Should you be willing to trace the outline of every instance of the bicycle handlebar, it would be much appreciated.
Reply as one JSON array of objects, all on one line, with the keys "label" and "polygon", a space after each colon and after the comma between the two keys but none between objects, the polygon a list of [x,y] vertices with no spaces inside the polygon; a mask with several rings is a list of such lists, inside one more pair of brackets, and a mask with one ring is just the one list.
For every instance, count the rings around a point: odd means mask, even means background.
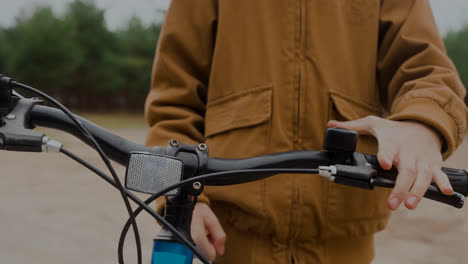
[{"label": "bicycle handlebar", "polygon": [[[161,151],[164,152],[163,148],[152,148],[142,145],[137,144],[122,138],[95,124],[79,116],[75,115],[75,116],[82,124],[86,126],[89,131],[93,135],[104,151],[110,158],[121,165],[126,166],[131,152],[137,151],[157,153]],[[84,142],[91,146],[90,143],[78,129],[71,119],[58,109],[40,105],[34,105],[29,115],[30,125],[50,128],[63,131],[75,136]]]},{"label": "bicycle handlebar", "polygon": [[[466,171],[460,169],[443,167],[442,170],[448,177],[453,188],[455,192],[459,193],[468,198],[468,175]],[[397,174],[394,170],[390,171],[386,171],[380,168],[379,175],[384,178],[395,181]],[[365,154],[366,158],[370,164],[376,166],[379,164],[376,156]]]},{"label": "bicycle handlebar", "polygon": [[[162,147],[148,147],[128,141],[85,119],[75,115],[79,122],[85,126],[94,137],[102,149],[111,159],[124,166],[130,167],[132,156],[139,153],[156,156],[166,161],[177,160],[182,164],[179,173],[185,177],[179,177],[178,181],[203,179],[202,185],[210,186],[233,185],[257,180],[281,173],[316,173],[336,183],[373,190],[374,186],[380,187],[393,188],[398,174],[397,169],[384,170],[380,167],[377,158],[372,155],[349,151],[351,145],[336,149],[325,148],[330,151],[295,151],[279,153],[243,159],[220,159],[201,155],[198,151],[187,151],[197,146],[186,146],[180,150],[173,153]],[[0,149],[19,151],[46,151],[48,146],[48,139],[43,134],[28,130],[37,126],[52,128],[63,131],[75,136],[92,147],[94,146],[65,113],[57,109],[39,105],[37,100],[25,99],[18,99],[12,112],[7,116],[0,116]],[[464,197],[468,196],[468,176],[467,171],[449,168],[443,168],[456,193],[450,196],[444,195],[433,183],[429,188],[424,197],[459,208],[463,207]],[[185,216],[191,216],[191,208],[181,204],[176,200],[172,212],[173,222],[180,226],[178,214],[185,210]],[[155,240],[161,242],[167,239],[164,235]],[[163,177],[167,171],[157,166],[156,170],[161,169]],[[183,222],[189,226],[187,217]],[[335,136],[341,131],[332,131]],[[173,182],[165,187],[169,190]],[[202,177],[208,174],[215,177]],[[349,137],[351,133],[344,133]],[[169,231],[168,238],[172,238]],[[343,138],[338,141],[342,144]]]},{"label": "bicycle handlebar", "polygon": [[[334,164],[332,156],[328,152],[318,151],[293,151],[282,153],[272,154],[244,159],[222,159],[210,157],[206,168],[205,173],[251,169],[272,168],[315,168]],[[156,154],[164,154],[165,149],[161,147],[149,147],[128,141],[83,118],[76,116],[88,129],[111,159],[126,167],[132,152],[144,152]],[[28,114],[31,125],[46,127],[61,130],[71,134],[89,144],[84,137],[68,117],[64,113],[57,109],[40,105],[34,105]],[[394,169],[388,171],[381,169],[375,156],[367,154],[356,153],[353,155],[363,155],[364,159],[363,164],[349,164],[353,165],[360,165],[371,164],[373,171],[367,177],[373,178],[374,183],[367,189],[371,189],[375,186],[393,188],[398,172]],[[204,184],[210,186],[233,185],[257,180],[277,174],[275,173],[252,173],[233,176],[226,176],[207,180]],[[467,171],[450,168],[443,168],[449,179],[455,192],[468,197],[468,176]],[[434,184],[426,193],[426,198],[449,204],[458,208],[464,206],[460,201],[460,197],[443,196]],[[176,156],[183,161],[184,165],[194,171],[197,166],[197,155],[180,151]],[[347,184],[342,177],[334,178],[335,183]],[[363,182],[357,181],[358,185],[348,184],[358,187]]]},{"label": "bicycle handlebar", "polygon": [[[274,154],[244,159],[223,159],[210,157],[206,171],[208,173],[235,170],[269,168],[315,168],[322,165],[327,165],[331,163],[325,152],[313,151],[295,151],[291,152]],[[75,115],[76,118],[82,122],[96,139],[106,154],[114,161],[126,167],[132,152],[143,152],[157,154],[165,154],[165,148],[159,147],[149,147],[137,144],[122,138],[95,124],[81,117]],[[40,105],[34,105],[29,114],[29,120],[32,126],[37,126],[55,129],[71,134],[90,145],[68,116],[58,109]],[[265,177],[253,177],[233,179],[230,177],[225,180],[221,179],[209,180],[204,184],[213,186],[239,184],[249,181],[254,181]],[[196,156],[186,152],[181,152],[176,156],[182,160],[186,166],[196,167]]]}]

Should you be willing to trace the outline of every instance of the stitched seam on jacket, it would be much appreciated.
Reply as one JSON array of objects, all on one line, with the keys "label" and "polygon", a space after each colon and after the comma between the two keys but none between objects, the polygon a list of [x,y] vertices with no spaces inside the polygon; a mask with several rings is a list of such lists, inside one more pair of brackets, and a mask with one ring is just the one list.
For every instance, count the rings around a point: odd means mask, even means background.
[{"label": "stitched seam on jacket", "polygon": [[207,104],[207,107],[214,106],[242,97],[249,94],[256,93],[260,93],[267,90],[271,90],[272,86],[272,84],[267,84],[269,85],[265,85],[254,87],[254,88],[243,91],[237,92],[233,94],[217,99],[216,99],[212,101]]},{"label": "stitched seam on jacket", "polygon": [[381,215],[374,217],[366,217],[349,219],[333,219],[328,222],[335,224],[338,223],[350,223],[369,222],[376,222],[384,220],[387,220],[390,215],[391,214],[387,214],[385,215]]},{"label": "stitched seam on jacket", "polygon": [[[205,137],[216,135],[216,134],[244,127],[247,127],[263,123],[263,122],[268,121],[269,116],[264,114],[271,110],[270,102],[266,102],[264,105],[265,109],[261,112],[256,115],[249,116],[245,118],[241,118],[234,120],[230,123],[223,125],[217,126],[219,127],[209,129],[210,126],[205,128]],[[225,113],[230,111],[230,109],[226,109],[225,111],[220,111],[219,116],[221,116]]]},{"label": "stitched seam on jacket", "polygon": [[379,112],[379,107],[376,105],[359,101],[339,91],[333,90],[328,92],[330,93],[329,94],[337,96],[341,98],[357,105],[367,110],[372,112],[377,113]]},{"label": "stitched seam on jacket", "polygon": [[[414,101],[423,101],[425,100],[430,101],[440,107],[443,112],[447,113],[448,116],[455,122],[457,129],[457,134],[455,137],[455,141],[458,145],[459,144],[461,132],[461,125],[459,121],[454,117],[452,113],[445,110],[447,104],[443,105],[437,101],[431,98],[427,97],[414,97],[416,98],[411,98],[406,100],[402,102],[398,105],[393,108],[399,108],[401,104],[404,108],[404,106],[409,104],[409,102]],[[404,113],[391,113],[391,117],[393,115],[404,115]]]}]

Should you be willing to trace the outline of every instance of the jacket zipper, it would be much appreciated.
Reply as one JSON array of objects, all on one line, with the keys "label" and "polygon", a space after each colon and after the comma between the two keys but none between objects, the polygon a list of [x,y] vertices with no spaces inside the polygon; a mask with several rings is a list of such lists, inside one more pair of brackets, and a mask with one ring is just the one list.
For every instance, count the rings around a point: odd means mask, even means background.
[{"label": "jacket zipper", "polygon": [[[301,73],[302,73],[301,69],[301,65],[299,65],[298,76],[298,95],[297,118],[297,138],[297,142],[299,145],[300,131],[300,116],[301,116],[300,112],[301,108],[300,106],[301,100],[300,101],[301,93]],[[300,61],[299,64],[301,63]]]},{"label": "jacket zipper", "polygon": [[302,52],[302,46],[301,48],[302,42],[302,29],[303,9],[302,5],[304,0],[300,0],[299,3],[300,4],[299,9],[299,47],[298,45],[299,53],[299,57],[298,82],[298,94],[297,121],[297,128],[296,126],[297,132],[297,142],[299,145],[300,131],[300,122],[301,112],[300,114],[301,108],[300,104],[301,102],[301,92],[302,64],[301,60]]},{"label": "jacket zipper", "polygon": [[[296,141],[299,146],[300,132],[300,121],[301,113],[300,115],[301,107],[301,90],[302,68],[301,62],[302,50],[301,46],[302,44],[302,29],[303,9],[302,5],[304,0],[299,0],[299,35],[298,56],[298,60],[299,64],[298,71],[298,84],[297,119],[297,125],[296,130],[297,128]],[[293,218],[294,224],[291,226],[295,226],[291,231],[292,238],[296,236],[298,232],[297,227],[299,215],[300,193],[300,186],[298,181],[294,177],[296,185],[296,197],[295,206],[292,207],[294,211]],[[292,263],[294,263],[294,257],[292,253],[291,258]],[[291,249],[292,251],[292,246]]]}]

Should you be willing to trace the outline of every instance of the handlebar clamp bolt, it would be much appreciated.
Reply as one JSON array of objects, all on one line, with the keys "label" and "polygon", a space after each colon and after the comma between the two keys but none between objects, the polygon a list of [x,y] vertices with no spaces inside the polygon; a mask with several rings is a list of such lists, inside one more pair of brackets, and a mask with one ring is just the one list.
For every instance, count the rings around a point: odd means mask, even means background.
[{"label": "handlebar clamp bolt", "polygon": [[16,115],[10,114],[5,117],[9,120],[13,120],[17,117],[15,116]]},{"label": "handlebar clamp bolt", "polygon": [[198,145],[199,150],[204,151],[206,151],[208,147],[207,146],[206,144],[202,143]]},{"label": "handlebar clamp bolt", "polygon": [[170,140],[170,145],[174,147],[178,147],[179,145],[179,141],[174,139]]},{"label": "handlebar clamp bolt", "polygon": [[194,190],[200,190],[202,188],[202,184],[199,182],[194,182],[192,187],[193,187]]}]

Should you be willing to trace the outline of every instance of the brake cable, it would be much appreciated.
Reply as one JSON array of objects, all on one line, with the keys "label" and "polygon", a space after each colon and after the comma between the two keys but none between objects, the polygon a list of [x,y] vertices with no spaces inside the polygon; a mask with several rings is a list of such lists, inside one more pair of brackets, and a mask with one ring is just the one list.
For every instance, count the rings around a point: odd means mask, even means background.
[{"label": "brake cable", "polygon": [[[197,257],[204,263],[209,264],[209,262],[197,248],[189,241],[172,225],[168,222],[161,216],[148,206],[149,203],[146,204],[142,201],[136,196],[132,193],[127,190],[125,190],[126,195],[136,203],[139,205],[140,213],[142,209],[148,213],[154,218],[161,223],[166,227],[191,250],[192,250]],[[62,147],[61,152],[67,156],[90,170],[95,173],[104,180],[115,187],[116,184],[113,179],[97,168],[66,149]],[[131,224],[130,220],[127,220],[128,226],[126,230],[128,230]],[[119,259],[119,263],[123,264],[123,258]]]},{"label": "brake cable", "polygon": [[92,145],[99,154],[105,164],[109,170],[116,184],[115,188],[116,187],[120,192],[130,218],[134,232],[137,250],[138,263],[141,264],[142,262],[141,245],[141,241],[139,233],[137,224],[129,201],[124,188],[113,167],[109,159],[104,152],[94,137],[80,121],[74,117],[74,115],[64,106],[59,102],[47,94],[27,85],[21,84],[10,78],[5,76],[1,76],[0,80],[1,84],[11,87],[16,87],[33,93],[45,99],[65,113],[76,125],[80,131]]},{"label": "brake cable", "polygon": [[[154,194],[146,200],[144,202],[145,205],[149,205],[152,202],[166,193],[183,186],[189,185],[195,182],[201,182],[209,178],[214,178],[222,176],[235,175],[254,173],[271,173],[280,174],[284,173],[303,174],[319,174],[319,169],[249,169],[245,170],[238,170],[218,172],[206,174],[183,180],[175,184],[169,186],[165,188]],[[121,235],[119,240],[118,249],[119,263],[123,264],[123,248],[124,244],[130,225],[130,220],[127,221],[122,230]],[[134,212],[135,217],[139,217],[138,216],[144,208],[140,205]],[[206,264],[210,264],[207,262],[201,261]]]}]

